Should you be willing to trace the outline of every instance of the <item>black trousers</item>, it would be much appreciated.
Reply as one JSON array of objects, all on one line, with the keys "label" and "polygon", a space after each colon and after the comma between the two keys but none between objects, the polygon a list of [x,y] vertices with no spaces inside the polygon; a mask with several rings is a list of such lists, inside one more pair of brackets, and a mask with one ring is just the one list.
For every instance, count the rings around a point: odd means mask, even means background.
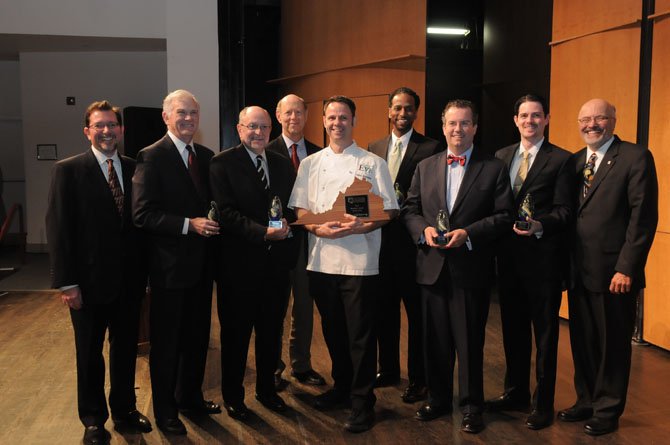
[{"label": "black trousers", "polygon": [[202,384],[204,379],[211,320],[212,280],[204,279],[194,287],[182,289],[169,289],[152,287],[150,317],[150,335],[151,339],[150,368],[155,419],[177,418],[179,407],[196,407],[201,405],[203,401]]},{"label": "black trousers", "polygon": [[230,404],[237,404],[244,401],[243,381],[246,368],[247,357],[252,328],[255,332],[256,384],[256,393],[262,396],[276,393],[273,376],[279,358],[280,350],[278,341],[281,337],[284,313],[290,291],[289,270],[270,270],[264,269],[262,273],[253,277],[239,276],[228,276],[219,283],[217,302],[218,314],[221,327],[221,346],[222,392],[224,401]]},{"label": "black trousers", "polygon": [[486,288],[472,288],[466,289],[453,286],[451,282],[446,264],[437,282],[432,285],[422,285],[422,306],[424,327],[425,362],[429,402],[438,406],[450,406],[453,398],[453,373],[456,356],[458,360],[459,407],[464,414],[482,412],[484,408],[483,379],[483,352],[485,337],[485,327],[488,316],[490,297],[490,290]]},{"label": "black trousers", "polygon": [[312,272],[308,272],[310,292],[314,298],[321,316],[323,333],[331,358],[334,387],[339,390],[350,392],[353,408],[371,408],[376,402],[373,390],[376,372],[376,340],[374,334],[374,312],[376,293],[378,289],[378,276],[349,276]]},{"label": "black trousers", "polygon": [[420,288],[415,279],[415,262],[411,260],[409,266],[405,261],[393,261],[388,260],[382,262],[379,276],[380,282],[380,291],[377,295],[377,302],[376,306],[377,318],[376,332],[379,350],[379,372],[390,375],[400,375],[400,355],[399,350],[401,322],[400,302],[402,299],[407,314],[408,326],[408,352],[407,365],[409,381],[423,385],[425,381],[425,375],[422,338],[422,325]]},{"label": "black trousers", "polygon": [[109,404],[113,416],[120,416],[128,413],[136,408],[136,400],[134,388],[136,363],[140,300],[132,298],[122,302],[118,300],[109,304],[86,304],[86,295],[83,294],[84,304],[80,310],[69,309],[74,331],[76,350],[78,410],[80,419],[85,426],[103,425],[109,416],[105,394],[105,364],[102,351],[106,332],[109,331],[109,352],[110,386]]},{"label": "black trousers", "polygon": [[554,410],[554,396],[556,376],[559,329],[559,311],[561,300],[561,282],[552,282],[532,280],[513,274],[505,277],[500,277],[499,294],[504,348],[506,357],[505,392],[516,400],[527,402],[530,397],[530,372],[532,348],[532,339],[534,331],[536,348],[535,371],[537,385],[532,397],[533,407],[546,412]]},{"label": "black trousers", "polygon": [[638,289],[631,293],[615,295],[608,292],[591,292],[581,285],[568,292],[570,324],[570,337],[575,371],[574,382],[577,395],[577,406],[592,407],[595,417],[607,419],[615,419],[621,416],[625,407],[631,362],[631,340],[634,324]]}]

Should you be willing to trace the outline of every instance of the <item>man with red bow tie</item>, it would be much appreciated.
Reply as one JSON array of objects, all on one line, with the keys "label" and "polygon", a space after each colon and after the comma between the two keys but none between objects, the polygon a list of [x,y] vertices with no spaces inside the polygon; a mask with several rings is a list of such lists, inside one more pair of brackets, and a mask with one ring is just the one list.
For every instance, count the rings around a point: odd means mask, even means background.
[{"label": "man with red bow tie", "polygon": [[[470,433],[478,433],[484,429],[482,414],[484,409],[483,386],[483,350],[493,272],[495,244],[499,237],[508,230],[512,223],[513,196],[505,163],[473,147],[473,140],[477,130],[477,114],[474,104],[465,100],[453,100],[447,104],[442,114],[443,129],[448,149],[418,163],[401,217],[418,246],[417,259],[417,281],[421,286],[421,300],[424,326],[425,362],[429,398],[416,413],[417,420],[428,421],[452,412],[453,386],[453,372],[456,354],[458,354],[459,380],[459,407],[463,415],[461,430]],[[448,214],[448,223],[436,221],[438,214]],[[447,233],[438,233],[438,226],[448,226]]]}]

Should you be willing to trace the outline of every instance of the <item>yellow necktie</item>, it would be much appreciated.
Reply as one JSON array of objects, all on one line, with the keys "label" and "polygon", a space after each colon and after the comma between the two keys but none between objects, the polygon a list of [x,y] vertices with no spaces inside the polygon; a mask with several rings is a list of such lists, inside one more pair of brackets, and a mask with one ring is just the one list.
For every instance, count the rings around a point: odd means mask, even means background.
[{"label": "yellow necktie", "polygon": [[391,153],[388,160],[388,165],[389,169],[393,182],[395,182],[398,173],[402,158],[402,143],[400,139],[398,139],[395,144]]}]

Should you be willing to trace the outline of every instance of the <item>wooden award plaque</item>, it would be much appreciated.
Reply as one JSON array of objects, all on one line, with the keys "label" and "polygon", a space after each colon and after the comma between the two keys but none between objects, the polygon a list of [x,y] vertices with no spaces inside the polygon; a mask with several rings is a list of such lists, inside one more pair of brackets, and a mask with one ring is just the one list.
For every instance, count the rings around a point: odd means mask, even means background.
[{"label": "wooden award plaque", "polygon": [[355,178],[353,182],[343,193],[339,193],[331,209],[324,212],[315,214],[308,211],[291,225],[321,224],[330,221],[338,221],[345,222],[343,214],[349,213],[359,217],[362,221],[383,221],[391,219],[389,215],[383,208],[383,199],[379,196],[371,192],[372,184],[366,180]]}]

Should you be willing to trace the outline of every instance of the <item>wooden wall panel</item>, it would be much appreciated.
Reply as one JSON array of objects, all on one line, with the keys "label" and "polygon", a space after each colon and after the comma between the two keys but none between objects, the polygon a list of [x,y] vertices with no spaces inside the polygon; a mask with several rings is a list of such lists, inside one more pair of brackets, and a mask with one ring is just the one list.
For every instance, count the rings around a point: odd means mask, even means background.
[{"label": "wooden wall panel", "polygon": [[[567,38],[574,37],[597,31],[624,25],[640,19],[642,11],[642,0],[591,0],[587,2],[580,0],[554,0],[552,40],[557,41]],[[614,52],[608,54],[613,57]]]},{"label": "wooden wall panel", "polygon": [[654,155],[659,179],[659,222],[658,231],[670,234],[670,127],[669,123],[670,109],[670,58],[667,51],[670,46],[670,17],[665,17],[656,21],[654,25],[654,43],[652,65],[651,100],[650,109],[649,138],[649,146]]},{"label": "wooden wall panel", "polygon": [[644,299],[644,314],[643,337],[646,341],[666,349],[670,349],[670,299],[668,299],[668,289],[670,289],[670,275],[667,270],[670,263],[670,234],[657,232],[650,254],[646,269],[647,286]]},{"label": "wooden wall panel", "polygon": [[[549,135],[552,142],[573,152],[585,145],[579,133],[576,120],[581,105],[591,98],[600,97],[609,101],[617,107],[617,121],[616,132],[621,138],[635,142],[637,131],[637,113],[639,68],[640,28],[603,32],[556,45],[552,49],[551,88],[551,124],[549,128]],[[554,5],[562,3],[557,1]]]},{"label": "wooden wall panel", "polygon": [[282,0],[282,77],[311,74],[410,54],[426,56],[426,0],[420,0],[409,3],[401,0],[341,0],[335,5],[328,2],[309,0]]}]

